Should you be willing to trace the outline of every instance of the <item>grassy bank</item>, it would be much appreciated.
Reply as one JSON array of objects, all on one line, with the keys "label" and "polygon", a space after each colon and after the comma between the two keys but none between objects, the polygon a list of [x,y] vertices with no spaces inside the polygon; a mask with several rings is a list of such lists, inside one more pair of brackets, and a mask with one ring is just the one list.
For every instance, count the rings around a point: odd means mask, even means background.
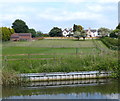
[{"label": "grassy bank", "polygon": [[[84,71],[101,70],[106,70],[117,69],[118,67],[118,60],[115,56],[113,59],[113,55],[109,54],[105,54],[99,53],[100,54],[92,55],[80,55],[72,56],[62,57],[58,56],[60,57],[55,57],[51,59],[45,59],[41,60],[35,59],[36,60],[32,59],[34,60],[28,59],[29,60],[24,59],[11,61],[4,61],[3,63],[4,69],[11,70],[13,70],[19,73],[34,73],[51,72],[65,72],[80,71]],[[116,55],[115,53],[114,56]]]},{"label": "grassy bank", "polygon": [[84,41],[80,40],[81,41],[71,40],[39,40],[41,41],[27,42],[11,42],[3,43],[3,72],[8,71],[8,75],[12,70],[12,73],[33,73],[52,72],[65,72],[84,71],[97,71],[95,70],[103,71],[101,70],[107,71],[105,70],[115,71],[114,77],[117,77],[119,73],[118,68],[119,70],[118,61],[118,56],[117,51],[112,51],[105,46],[100,40],[88,40]]},{"label": "grassy bank", "polygon": [[120,47],[120,43],[118,39],[117,39],[106,37],[102,38],[101,37],[101,41],[109,48],[115,50],[120,50],[119,45]]}]

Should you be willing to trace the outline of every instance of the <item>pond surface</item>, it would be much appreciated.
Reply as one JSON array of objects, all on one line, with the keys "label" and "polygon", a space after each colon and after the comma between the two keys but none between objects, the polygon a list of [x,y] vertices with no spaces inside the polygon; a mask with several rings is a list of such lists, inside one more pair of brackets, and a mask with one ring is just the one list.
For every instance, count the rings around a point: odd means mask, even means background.
[{"label": "pond surface", "polygon": [[3,99],[118,99],[119,97],[120,92],[118,90],[119,83],[118,80],[108,79],[93,79],[89,80],[83,80],[65,81],[60,81],[42,82],[32,82],[23,86],[5,87],[2,88],[2,95]]}]

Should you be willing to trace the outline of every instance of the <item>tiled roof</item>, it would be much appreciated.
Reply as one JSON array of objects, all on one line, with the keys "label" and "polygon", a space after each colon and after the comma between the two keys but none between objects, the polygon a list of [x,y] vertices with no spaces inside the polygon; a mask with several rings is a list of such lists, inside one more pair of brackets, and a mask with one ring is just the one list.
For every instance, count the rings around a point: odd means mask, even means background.
[{"label": "tiled roof", "polygon": [[15,33],[11,35],[11,38],[19,38],[19,35],[16,33]]},{"label": "tiled roof", "polygon": [[31,33],[15,33],[11,35],[11,38],[18,38],[26,36],[30,38],[31,38]]},{"label": "tiled roof", "polygon": [[20,36],[31,36],[31,33],[15,33],[18,34]]},{"label": "tiled roof", "polygon": [[[89,31],[94,32],[98,31],[95,29],[92,29]],[[85,30],[87,33],[89,30]]]}]

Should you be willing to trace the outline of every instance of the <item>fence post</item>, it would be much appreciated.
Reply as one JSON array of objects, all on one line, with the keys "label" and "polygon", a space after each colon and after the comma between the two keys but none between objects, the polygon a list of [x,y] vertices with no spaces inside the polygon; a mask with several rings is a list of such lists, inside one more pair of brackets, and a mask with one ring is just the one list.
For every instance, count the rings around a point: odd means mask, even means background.
[{"label": "fence post", "polygon": [[7,56],[4,56],[4,67],[8,66],[7,65]]},{"label": "fence post", "polygon": [[78,53],[78,48],[76,48],[76,56]]}]

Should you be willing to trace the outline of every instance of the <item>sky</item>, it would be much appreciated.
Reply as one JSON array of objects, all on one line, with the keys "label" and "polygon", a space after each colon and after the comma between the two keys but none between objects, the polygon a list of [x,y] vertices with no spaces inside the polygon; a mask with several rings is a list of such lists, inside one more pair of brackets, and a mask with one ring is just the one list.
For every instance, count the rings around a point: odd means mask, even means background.
[{"label": "sky", "polygon": [[115,29],[115,28],[118,24],[118,4],[119,0],[1,0],[0,3],[0,26],[9,27],[11,27],[13,22],[17,19],[21,19],[21,20],[25,21],[29,28],[33,28],[37,31],[42,31],[43,33],[47,33],[54,27],[58,27],[63,29],[66,28],[72,28],[74,24],[81,25],[85,28],[83,29],[88,29],[89,27],[92,29],[97,29],[101,27],[107,27],[105,28]]}]

